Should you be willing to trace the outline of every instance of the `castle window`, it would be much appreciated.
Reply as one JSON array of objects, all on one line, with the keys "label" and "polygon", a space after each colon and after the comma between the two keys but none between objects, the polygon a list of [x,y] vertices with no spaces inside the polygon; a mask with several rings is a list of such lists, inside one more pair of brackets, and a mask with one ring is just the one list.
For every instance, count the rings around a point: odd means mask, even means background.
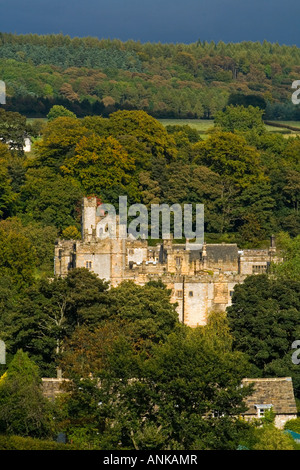
[{"label": "castle window", "polygon": [[181,257],[176,257],[176,266],[180,266],[181,264]]},{"label": "castle window", "polygon": [[193,297],[193,291],[189,291],[189,297]]},{"label": "castle window", "polygon": [[226,415],[222,412],[218,411],[212,411],[212,417],[214,418],[218,418],[223,417]]},{"label": "castle window", "polygon": [[134,250],[132,249],[129,250],[129,255],[133,255],[134,254]]},{"label": "castle window", "polygon": [[178,298],[182,298],[183,295],[183,291],[182,290],[178,290],[177,292],[177,296]]},{"label": "castle window", "polygon": [[259,273],[257,274],[264,273],[267,271],[267,266],[265,265],[253,265],[252,268],[252,273],[254,274]]},{"label": "castle window", "polygon": [[86,261],[86,269],[91,269],[92,267],[92,262],[90,261]]}]

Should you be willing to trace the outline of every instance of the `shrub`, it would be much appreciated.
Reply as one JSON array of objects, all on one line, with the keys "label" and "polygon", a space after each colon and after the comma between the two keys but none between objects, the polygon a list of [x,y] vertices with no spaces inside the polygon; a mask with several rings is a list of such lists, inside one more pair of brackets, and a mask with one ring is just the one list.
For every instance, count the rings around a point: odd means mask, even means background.
[{"label": "shrub", "polygon": [[286,422],[284,428],[285,430],[289,430],[293,431],[297,433],[300,433],[300,418],[295,418],[297,419],[292,419]]},{"label": "shrub", "polygon": [[28,437],[0,435],[0,451],[5,450],[76,450],[74,446],[70,444],[64,444],[49,440],[42,440]]}]

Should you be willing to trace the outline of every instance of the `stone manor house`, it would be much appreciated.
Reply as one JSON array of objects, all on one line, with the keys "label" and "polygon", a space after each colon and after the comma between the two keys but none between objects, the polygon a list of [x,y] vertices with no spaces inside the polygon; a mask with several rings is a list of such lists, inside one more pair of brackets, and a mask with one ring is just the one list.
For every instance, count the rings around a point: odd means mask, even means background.
[{"label": "stone manor house", "polygon": [[110,286],[116,286],[123,281],[131,280],[140,285],[144,285],[148,281],[161,279],[166,286],[172,291],[171,301],[177,304],[177,310],[180,321],[192,327],[206,324],[208,312],[212,310],[223,311],[230,305],[234,287],[237,283],[242,283],[247,275],[267,272],[270,263],[277,260],[275,241],[272,236],[269,249],[254,249],[240,250],[236,244],[204,244],[195,249],[190,247],[188,241],[184,244],[175,244],[171,238],[151,247],[147,240],[135,239],[130,235],[125,238],[124,233],[125,227],[117,224],[116,238],[108,237],[104,225],[104,216],[98,215],[96,198],[83,198],[82,209],[82,240],[57,240],[55,247],[55,275],[65,276],[71,268],[84,267],[94,272],[101,278],[110,282]]}]

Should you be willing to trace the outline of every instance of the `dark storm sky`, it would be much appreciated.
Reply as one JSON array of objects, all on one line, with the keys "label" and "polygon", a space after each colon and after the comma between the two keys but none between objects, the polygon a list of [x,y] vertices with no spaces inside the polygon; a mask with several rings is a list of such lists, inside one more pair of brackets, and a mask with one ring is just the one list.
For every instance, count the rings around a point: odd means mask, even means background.
[{"label": "dark storm sky", "polygon": [[20,34],[31,33],[44,34],[61,32],[72,37],[95,36],[102,38],[117,38],[124,41],[129,39],[156,42],[181,42],[190,43],[199,40],[233,42],[266,40],[283,44],[300,46],[300,0],[150,0],[12,0],[0,0],[0,31]]}]

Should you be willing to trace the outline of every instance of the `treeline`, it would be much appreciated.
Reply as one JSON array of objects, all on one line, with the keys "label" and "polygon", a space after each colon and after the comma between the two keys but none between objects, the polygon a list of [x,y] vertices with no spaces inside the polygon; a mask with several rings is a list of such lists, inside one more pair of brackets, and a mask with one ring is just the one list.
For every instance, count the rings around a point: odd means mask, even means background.
[{"label": "treeline", "polygon": [[291,104],[291,82],[299,79],[300,71],[299,63],[300,51],[297,47],[282,46],[266,42],[218,43],[201,41],[191,44],[143,44],[135,41],[101,40],[94,38],[73,38],[61,35],[19,35],[0,33],[0,76],[7,84],[8,100],[7,109],[19,111],[31,116],[45,116],[48,110],[47,99],[53,104],[61,104],[61,100],[69,100],[69,107],[76,107],[78,116],[103,113],[107,115],[119,109],[130,109],[143,110],[157,118],[211,118],[227,104],[250,104],[265,109],[267,119],[299,119],[299,107]]}]

